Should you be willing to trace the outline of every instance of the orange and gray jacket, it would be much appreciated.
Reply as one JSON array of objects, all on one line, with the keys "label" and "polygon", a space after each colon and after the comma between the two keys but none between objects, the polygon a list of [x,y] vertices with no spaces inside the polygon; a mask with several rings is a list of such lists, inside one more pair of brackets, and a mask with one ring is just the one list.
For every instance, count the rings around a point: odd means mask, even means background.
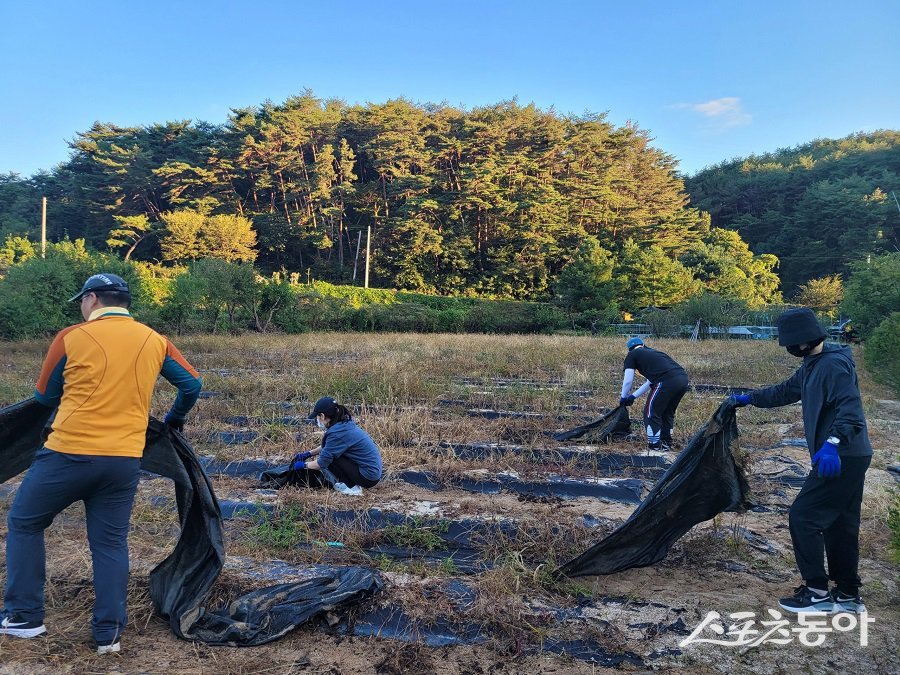
[{"label": "orange and gray jacket", "polygon": [[73,454],[142,457],[154,385],[160,374],[179,390],[168,419],[183,420],[196,401],[201,389],[201,377],[168,339],[135,320],[121,308],[111,308],[92,320],[66,328],[57,334],[47,354],[36,387],[35,398],[44,405],[58,408],[46,446],[52,450]]}]

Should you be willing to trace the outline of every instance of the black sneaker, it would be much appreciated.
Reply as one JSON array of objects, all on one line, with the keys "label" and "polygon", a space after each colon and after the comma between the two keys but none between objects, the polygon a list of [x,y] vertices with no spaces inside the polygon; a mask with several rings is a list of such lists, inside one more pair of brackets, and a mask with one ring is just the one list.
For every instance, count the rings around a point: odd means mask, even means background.
[{"label": "black sneaker", "polygon": [[831,592],[834,604],[834,612],[839,613],[866,613],[867,610],[860,596],[846,594],[835,589]]},{"label": "black sneaker", "polygon": [[14,637],[30,639],[38,636],[46,632],[46,626],[41,622],[34,622],[24,621],[15,615],[9,615],[4,617],[0,623],[0,635],[9,635]]},{"label": "black sneaker", "polygon": [[834,609],[834,602],[831,594],[827,593],[820,595],[812,591],[806,585],[802,585],[795,589],[795,594],[789,597],[780,599],[779,606],[786,611],[794,613],[805,613],[809,612],[828,613],[832,613]]}]

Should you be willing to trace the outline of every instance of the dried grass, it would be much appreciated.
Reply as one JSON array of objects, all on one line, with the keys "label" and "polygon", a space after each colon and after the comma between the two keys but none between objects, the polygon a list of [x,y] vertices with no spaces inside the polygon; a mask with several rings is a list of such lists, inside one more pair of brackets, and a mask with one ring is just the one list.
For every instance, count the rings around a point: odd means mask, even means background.
[{"label": "dried grass", "polygon": [[[526,602],[538,599],[560,607],[591,588],[557,584],[549,573],[553,566],[587,547],[601,535],[575,523],[581,513],[605,514],[603,503],[586,500],[549,504],[517,502],[508,496],[475,495],[454,489],[434,494],[390,479],[405,468],[427,469],[446,481],[472,471],[540,476],[550,471],[575,477],[593,474],[580,463],[555,460],[547,429],[569,427],[592,418],[618,399],[624,350],[621,339],[556,336],[429,335],[326,333],[297,335],[195,336],[177,340],[189,360],[204,372],[204,389],[225,395],[202,400],[191,414],[186,432],[199,452],[226,461],[254,458],[285,463],[295,452],[317,446],[322,435],[313,427],[281,425],[280,417],[306,414],[313,401],[327,393],[346,403],[382,449],[389,476],[381,486],[352,501],[330,490],[253,491],[250,479],[214,476],[218,497],[270,503],[277,508],[266,532],[259,517],[242,517],[228,524],[228,553],[262,561],[278,558],[292,564],[331,562],[382,566],[409,580],[391,586],[390,599],[411,616],[422,618],[455,611],[440,595],[423,594],[423,588],[455,573],[452,567],[372,560],[362,549],[383,540],[384,532],[373,532],[363,516],[343,524],[321,515],[331,510],[381,508],[388,498],[400,508],[420,500],[438,500],[447,518],[514,518],[520,525],[516,536],[498,535],[479,542],[482,557],[495,563],[491,570],[467,578],[479,594],[464,618],[489,626],[511,644],[538,643],[547,633]],[[144,646],[160,640],[166,666],[159,671],[132,652],[119,659],[101,661],[93,654],[88,627],[93,590],[82,515],[77,507],[67,510],[48,531],[49,571],[47,599],[51,637],[28,642],[0,638],[0,672],[101,672],[122,664],[124,670],[154,672],[292,672],[304,668],[304,657],[287,638],[280,647],[245,650],[212,649],[176,641],[153,612],[146,591],[147,572],[170,551],[179,533],[174,508],[171,484],[161,479],[142,482],[135,505],[130,542],[133,566],[129,597],[133,639]],[[684,365],[695,383],[741,386],[770,385],[790,375],[797,362],[772,343],[653,341]],[[759,558],[736,537],[716,537],[702,527],[678,545],[661,569],[707,569],[713,560],[736,559],[754,569],[790,569],[789,555],[776,561]],[[739,413],[741,456],[751,470],[760,448],[803,433],[798,406],[767,410],[744,408]],[[47,344],[43,341],[0,345],[0,403],[7,404],[29,395]],[[888,492],[878,488],[864,500],[863,553],[871,565],[884,565]],[[463,461],[438,443],[504,442],[547,450],[545,463],[512,454]],[[722,394],[689,392],[679,409],[675,439],[683,445],[722,400]],[[259,437],[245,446],[209,442],[212,432],[227,428],[221,417],[247,415]],[[217,584],[211,605],[224,603],[255,585],[235,571],[227,571]],[[486,419],[466,415],[468,407],[545,413],[545,419]],[[861,370],[860,380],[868,413],[886,417],[878,401],[889,396]],[[889,421],[873,425],[872,438],[879,449],[874,466],[893,460]],[[640,437],[600,447],[597,451],[633,454],[645,451]],[[172,402],[173,390],[160,386],[152,410],[160,417]],[[611,633],[594,637],[627,649],[622,637]],[[385,672],[410,662],[400,657],[384,661]],[[719,527],[742,525],[738,517],[726,516]],[[884,597],[896,597],[890,581],[877,581],[885,586]],[[0,502],[0,522],[4,523],[9,499]],[[441,405],[441,399],[459,399],[461,405]],[[640,583],[628,592],[643,595]]]}]

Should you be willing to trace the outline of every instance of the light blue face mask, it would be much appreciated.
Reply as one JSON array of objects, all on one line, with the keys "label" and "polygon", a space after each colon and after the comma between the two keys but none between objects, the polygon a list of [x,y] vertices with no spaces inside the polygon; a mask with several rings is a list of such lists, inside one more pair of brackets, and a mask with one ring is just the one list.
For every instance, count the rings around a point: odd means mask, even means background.
[{"label": "light blue face mask", "polygon": [[321,421],[322,420],[317,418],[317,420],[316,420],[318,428],[323,430],[327,428],[325,423]]}]

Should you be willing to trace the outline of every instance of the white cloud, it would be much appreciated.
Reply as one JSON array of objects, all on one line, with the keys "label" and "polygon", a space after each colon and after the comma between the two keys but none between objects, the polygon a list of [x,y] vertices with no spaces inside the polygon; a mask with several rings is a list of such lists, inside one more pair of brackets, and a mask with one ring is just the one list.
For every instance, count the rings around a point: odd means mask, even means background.
[{"label": "white cloud", "polygon": [[708,120],[708,127],[717,130],[723,130],[746,125],[752,123],[752,115],[746,112],[743,108],[740,98],[736,97],[724,97],[705,102],[697,103],[681,103],[670,106],[672,108],[689,110],[700,114]]}]

